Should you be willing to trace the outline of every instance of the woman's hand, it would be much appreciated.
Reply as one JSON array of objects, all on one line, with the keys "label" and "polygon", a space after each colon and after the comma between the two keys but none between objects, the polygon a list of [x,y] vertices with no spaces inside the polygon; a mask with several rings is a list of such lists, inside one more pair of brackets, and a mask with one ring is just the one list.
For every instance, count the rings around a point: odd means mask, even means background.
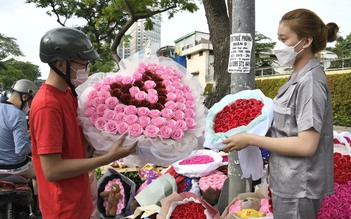
[{"label": "woman's hand", "polygon": [[227,145],[224,147],[224,151],[227,152],[234,150],[239,151],[245,148],[249,145],[249,141],[250,137],[252,134],[244,133],[238,133],[240,134],[236,134],[224,140],[223,141],[222,143]]}]

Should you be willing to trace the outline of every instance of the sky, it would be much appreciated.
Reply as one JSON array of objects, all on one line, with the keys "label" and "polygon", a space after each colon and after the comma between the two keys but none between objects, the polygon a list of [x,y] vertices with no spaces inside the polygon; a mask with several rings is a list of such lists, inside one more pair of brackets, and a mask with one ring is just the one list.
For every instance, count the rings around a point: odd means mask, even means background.
[{"label": "sky", "polygon": [[[41,78],[45,79],[49,71],[48,65],[40,62],[39,55],[39,45],[41,37],[50,29],[61,26],[56,21],[55,17],[46,15],[46,9],[36,8],[34,4],[25,4],[25,0],[0,0],[0,32],[8,37],[13,37],[17,39],[16,42],[24,54],[19,60],[28,61],[39,66],[42,74]],[[351,5],[351,0],[336,0],[332,1],[328,0],[255,0],[255,23],[256,31],[272,39],[273,43],[277,41],[277,31],[278,23],[283,14],[291,10],[298,8],[306,8],[312,10],[319,15],[325,23],[332,22],[337,23],[340,28],[339,34],[345,38],[351,31],[351,26],[349,23],[351,19],[351,15],[350,11]],[[194,13],[188,13],[184,12],[176,14],[175,17],[169,20],[164,15],[161,25],[161,46],[174,45],[175,40],[193,31],[209,32],[204,10],[203,5],[199,5],[200,10]],[[68,21],[65,26],[72,26],[78,24]]]}]

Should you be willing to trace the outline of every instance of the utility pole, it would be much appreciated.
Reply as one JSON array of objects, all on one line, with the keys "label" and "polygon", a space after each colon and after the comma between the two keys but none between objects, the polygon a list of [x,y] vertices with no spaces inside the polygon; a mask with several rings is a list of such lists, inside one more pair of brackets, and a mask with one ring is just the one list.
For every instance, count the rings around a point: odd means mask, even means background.
[{"label": "utility pole", "polygon": [[[230,91],[232,95],[242,90],[254,89],[255,63],[255,0],[233,0],[232,9],[232,33],[230,43],[230,52],[228,68],[228,72],[231,73],[231,80]],[[231,151],[229,154],[228,175],[229,179],[229,191],[228,204],[239,194],[247,191],[247,180],[241,178],[242,174],[237,151]]]}]

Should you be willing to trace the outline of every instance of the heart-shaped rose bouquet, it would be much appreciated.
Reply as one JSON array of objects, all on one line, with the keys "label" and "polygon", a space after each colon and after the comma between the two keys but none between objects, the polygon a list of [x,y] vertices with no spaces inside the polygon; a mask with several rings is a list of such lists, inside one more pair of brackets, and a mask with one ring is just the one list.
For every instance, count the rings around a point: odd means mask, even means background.
[{"label": "heart-shaped rose bouquet", "polygon": [[102,73],[94,74],[77,90],[83,90],[79,96],[79,108],[78,112],[85,136],[97,151],[108,151],[112,144],[122,136],[126,135],[126,145],[138,141],[138,148],[137,152],[142,161],[162,165],[167,165],[185,156],[198,147],[197,138],[201,136],[205,125],[205,108],[202,103],[203,99],[198,81],[189,74],[187,74],[185,68],[168,58],[151,57],[146,60],[124,60],[120,65],[126,67],[115,73]]}]

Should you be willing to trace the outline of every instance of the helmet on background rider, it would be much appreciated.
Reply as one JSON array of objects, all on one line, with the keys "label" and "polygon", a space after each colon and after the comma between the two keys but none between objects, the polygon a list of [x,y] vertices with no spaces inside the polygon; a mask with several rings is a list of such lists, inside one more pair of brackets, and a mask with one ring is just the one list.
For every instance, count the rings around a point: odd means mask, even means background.
[{"label": "helmet on background rider", "polygon": [[[12,91],[15,91],[19,93],[21,102],[21,106],[20,109],[24,111],[26,114],[29,110],[29,104],[28,104],[26,105],[27,102],[32,99],[33,99],[38,90],[38,87],[31,81],[27,79],[20,79],[13,84],[11,88]],[[26,99],[24,99],[23,94],[30,96]]]},{"label": "helmet on background rider", "polygon": [[32,98],[34,97],[38,90],[38,88],[32,81],[25,79],[20,79],[13,84],[11,88],[12,90],[17,92],[21,94],[26,94],[30,96]]}]

